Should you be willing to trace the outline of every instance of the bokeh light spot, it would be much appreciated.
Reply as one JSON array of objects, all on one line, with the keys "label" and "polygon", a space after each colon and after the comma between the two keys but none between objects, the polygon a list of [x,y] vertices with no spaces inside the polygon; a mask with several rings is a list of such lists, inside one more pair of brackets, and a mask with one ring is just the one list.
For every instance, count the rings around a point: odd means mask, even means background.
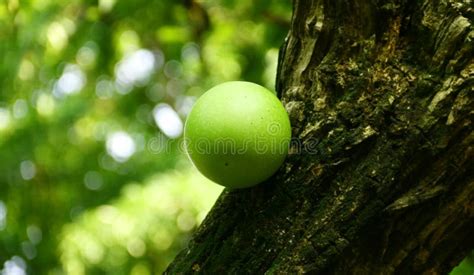
[{"label": "bokeh light spot", "polygon": [[7,212],[7,208],[4,202],[0,200],[0,230],[1,230],[5,229],[6,225]]},{"label": "bokeh light spot", "polygon": [[116,0],[99,0],[98,3],[99,10],[104,13],[107,13],[111,11],[114,6],[116,2]]},{"label": "bokeh light spot", "polygon": [[115,219],[119,214],[119,212],[115,207],[108,205],[103,205],[98,208],[98,213],[97,211],[98,217],[99,221],[105,224],[112,224]]},{"label": "bokeh light spot", "polygon": [[176,103],[176,108],[179,114],[185,117],[188,115],[192,108],[196,100],[196,97],[192,96],[183,96],[185,97],[181,97],[177,98]]},{"label": "bokeh light spot", "polygon": [[164,134],[168,137],[173,139],[178,137],[182,135],[183,129],[183,123],[180,117],[172,107],[165,103],[161,103],[156,106],[153,111],[153,116],[157,125]]},{"label": "bokeh light spot", "polygon": [[183,71],[182,66],[180,62],[175,60],[170,60],[165,64],[164,71],[165,75],[170,78],[176,78],[180,77]]},{"label": "bokeh light spot", "polygon": [[26,257],[27,259],[31,260],[35,258],[37,254],[37,252],[36,248],[32,243],[28,242],[22,242],[21,246],[22,248],[23,253]]},{"label": "bokeh light spot", "polygon": [[108,79],[102,78],[101,80],[100,78],[96,84],[96,89],[95,91],[97,96],[102,99],[107,99],[112,97],[113,96],[114,88],[114,83]]},{"label": "bokeh light spot", "polygon": [[138,238],[134,238],[127,243],[127,250],[131,256],[138,258],[144,255],[146,251],[146,246],[144,242],[140,239]]},{"label": "bokeh light spot", "polygon": [[27,228],[27,235],[30,241],[34,244],[38,244],[41,242],[42,238],[42,231],[38,226],[34,225],[29,225]]},{"label": "bokeh light spot", "polygon": [[96,43],[92,41],[88,41],[84,46],[79,49],[76,55],[76,60],[78,64],[79,65],[85,68],[90,68],[94,67],[95,63],[96,63],[98,47]]},{"label": "bokeh light spot", "polygon": [[104,250],[100,243],[98,243],[95,239],[91,238],[84,238],[82,241],[83,246],[82,247],[82,252],[88,262],[92,264],[96,264],[100,262],[103,259],[104,255]]},{"label": "bokeh light spot", "polygon": [[99,172],[93,171],[89,171],[85,174],[84,179],[84,183],[87,189],[88,188],[90,190],[100,190],[103,184],[103,180],[102,176]]},{"label": "bokeh light spot", "polygon": [[38,97],[36,103],[36,108],[39,114],[46,117],[50,116],[54,113],[55,107],[55,102],[52,96],[49,95],[44,93],[41,93]]},{"label": "bokeh light spot", "polygon": [[151,274],[149,269],[145,264],[141,263],[134,265],[130,273],[130,275],[147,275]]},{"label": "bokeh light spot", "polygon": [[35,68],[33,64],[27,59],[23,59],[20,64],[18,72],[18,76],[21,80],[25,81],[30,80],[34,77],[35,72]]},{"label": "bokeh light spot", "polygon": [[177,218],[177,225],[180,230],[185,232],[189,231],[194,228],[195,224],[196,226],[196,221],[195,217],[188,212],[181,212]]},{"label": "bokeh light spot", "polygon": [[9,260],[8,260],[4,263],[4,267],[1,271],[0,269],[0,274],[5,275],[26,275],[26,264],[24,260],[20,257],[18,256],[14,256]]},{"label": "bokeh light spot", "polygon": [[115,160],[119,162],[124,162],[128,160],[136,151],[136,146],[134,141],[130,135],[126,132],[120,131],[121,132],[116,132],[112,134],[107,138],[106,145],[107,151],[110,156]]},{"label": "bokeh light spot", "polygon": [[165,230],[157,230],[157,231],[152,237],[153,242],[156,248],[163,251],[169,249],[172,244],[173,240],[171,234]]},{"label": "bokeh light spot", "polygon": [[3,130],[8,128],[10,124],[11,120],[11,118],[10,111],[6,108],[0,107],[0,130]]},{"label": "bokeh light spot", "polygon": [[24,180],[29,180],[33,179],[36,174],[36,166],[33,162],[29,160],[24,160],[26,161],[22,161],[20,165],[20,171],[21,175]]},{"label": "bokeh light spot", "polygon": [[121,32],[118,38],[117,44],[118,52],[122,54],[123,55],[125,55],[132,52],[137,50],[139,47],[140,43],[140,39],[137,33],[133,30],[126,30],[122,32]]},{"label": "bokeh light spot", "polygon": [[200,60],[200,51],[199,46],[195,43],[187,43],[182,49],[181,58],[185,61],[191,61],[196,62]]},{"label": "bokeh light spot", "polygon": [[54,86],[53,94],[57,97],[62,97],[66,95],[74,94],[80,92],[83,87],[85,86],[86,82],[86,76],[78,66],[72,64],[68,64],[65,68],[63,73]]},{"label": "bokeh light spot", "polygon": [[147,97],[152,101],[157,102],[161,100],[162,100],[166,93],[165,87],[160,83],[155,83],[157,84],[152,85],[146,92]]},{"label": "bokeh light spot", "polygon": [[28,105],[26,100],[22,99],[17,99],[19,100],[16,100],[13,106],[13,115],[15,119],[20,119],[25,117],[28,113]]},{"label": "bokeh light spot", "polygon": [[64,26],[58,22],[52,22],[48,28],[47,34],[47,38],[51,48],[55,51],[59,52],[60,51],[67,45],[68,41],[68,35],[66,30]]},{"label": "bokeh light spot", "polygon": [[155,68],[155,57],[151,51],[144,49],[140,49],[130,54],[125,56],[116,66],[115,71],[115,75],[117,83],[122,86],[126,88],[130,88],[134,86],[142,86],[148,83],[150,76],[154,72]]}]

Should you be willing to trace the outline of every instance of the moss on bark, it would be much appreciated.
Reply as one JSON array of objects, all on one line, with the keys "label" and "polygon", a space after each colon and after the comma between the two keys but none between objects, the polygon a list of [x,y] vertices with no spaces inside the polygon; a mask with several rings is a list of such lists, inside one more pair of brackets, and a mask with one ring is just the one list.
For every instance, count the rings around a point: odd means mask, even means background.
[{"label": "moss on bark", "polygon": [[309,1],[295,0],[291,29],[281,50],[277,78],[277,91],[291,118],[294,136],[299,142],[277,174],[265,183],[250,189],[224,192],[186,249],[182,251],[168,269],[168,274],[184,274],[196,272],[207,274],[251,274],[324,273],[337,274],[446,273],[474,247],[474,212],[473,135],[474,33],[472,24],[474,10],[468,1]]}]

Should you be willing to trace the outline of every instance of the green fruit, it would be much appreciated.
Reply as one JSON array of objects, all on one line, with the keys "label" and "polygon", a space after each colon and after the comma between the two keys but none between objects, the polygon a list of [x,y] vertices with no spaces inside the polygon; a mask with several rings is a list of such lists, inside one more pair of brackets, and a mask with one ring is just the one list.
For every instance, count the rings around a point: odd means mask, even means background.
[{"label": "green fruit", "polygon": [[267,179],[276,172],[283,162],[287,154],[291,136],[291,128],[289,118],[281,102],[272,92],[261,86],[248,82],[235,81],[223,83],[214,87],[201,96],[192,109],[185,124],[184,134],[186,150],[192,162],[203,175],[217,183],[230,188],[243,188],[253,186]]}]

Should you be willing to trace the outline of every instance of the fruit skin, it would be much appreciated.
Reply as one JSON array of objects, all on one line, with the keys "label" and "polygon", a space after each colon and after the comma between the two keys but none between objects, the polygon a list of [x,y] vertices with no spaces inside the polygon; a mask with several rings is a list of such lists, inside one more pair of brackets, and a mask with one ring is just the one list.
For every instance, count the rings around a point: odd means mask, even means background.
[{"label": "fruit skin", "polygon": [[265,180],[275,173],[283,162],[287,154],[291,136],[291,128],[288,115],[281,102],[272,92],[261,86],[253,83],[240,81],[233,81],[220,84],[212,88],[199,98],[188,116],[184,129],[185,147],[189,157],[195,166],[204,176],[221,185],[231,188],[244,188],[253,186]]}]

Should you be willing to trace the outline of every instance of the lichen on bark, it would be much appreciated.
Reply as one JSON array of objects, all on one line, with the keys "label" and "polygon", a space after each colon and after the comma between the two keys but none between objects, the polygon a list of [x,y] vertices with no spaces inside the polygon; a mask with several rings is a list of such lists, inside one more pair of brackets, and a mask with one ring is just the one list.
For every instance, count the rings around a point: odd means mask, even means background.
[{"label": "lichen on bark", "polygon": [[474,9],[470,1],[455,0],[423,1],[342,1],[295,0],[291,28],[280,52],[277,80],[277,92],[290,115],[294,136],[302,147],[292,148],[285,164],[270,180],[254,188],[224,192],[185,250],[181,252],[168,269],[169,275],[201,272],[207,274],[221,273],[232,274],[265,273],[271,274],[320,273],[338,274],[447,273],[474,247],[474,198],[473,151],[474,61],[473,25]]}]

